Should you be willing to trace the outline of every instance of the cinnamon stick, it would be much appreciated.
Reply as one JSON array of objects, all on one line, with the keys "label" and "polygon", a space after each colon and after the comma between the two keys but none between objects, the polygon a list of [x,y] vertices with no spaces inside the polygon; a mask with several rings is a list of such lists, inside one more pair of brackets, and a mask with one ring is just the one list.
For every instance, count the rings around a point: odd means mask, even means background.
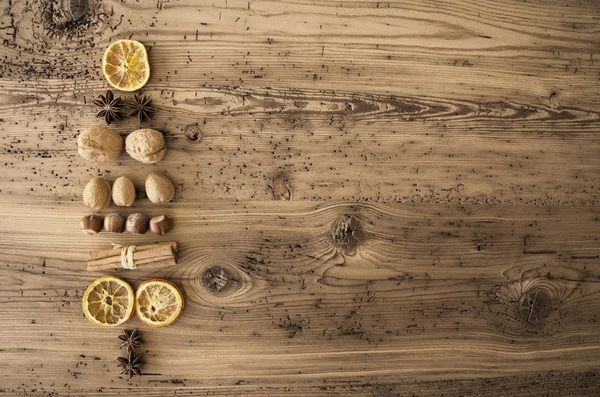
[{"label": "cinnamon stick", "polygon": [[[135,246],[132,257],[134,268],[139,269],[158,269],[176,265],[177,242],[170,242],[168,243]],[[112,249],[96,250],[88,252],[90,260],[87,264],[87,271],[101,271],[117,269],[124,267],[122,255],[123,249],[127,250],[127,247],[122,247],[118,246]]]},{"label": "cinnamon stick", "polygon": [[[120,249],[110,248],[109,249],[93,250],[88,252],[89,259],[90,261],[105,258],[112,257],[116,255],[120,255]],[[138,245],[136,248],[136,252],[142,251],[155,248],[161,246],[166,245],[171,246],[175,253],[177,252],[177,242],[167,242],[165,243],[152,244],[144,245]]]}]

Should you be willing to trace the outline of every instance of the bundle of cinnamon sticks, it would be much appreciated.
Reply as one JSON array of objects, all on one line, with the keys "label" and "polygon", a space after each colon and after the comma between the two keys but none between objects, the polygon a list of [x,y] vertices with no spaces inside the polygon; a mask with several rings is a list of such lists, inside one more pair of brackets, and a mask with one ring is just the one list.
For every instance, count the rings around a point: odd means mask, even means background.
[{"label": "bundle of cinnamon sticks", "polygon": [[135,246],[115,246],[109,249],[88,251],[89,259],[87,266],[87,271],[104,271],[122,268],[129,269],[158,269],[173,266],[177,263],[177,253],[178,247],[176,242],[165,243]]}]

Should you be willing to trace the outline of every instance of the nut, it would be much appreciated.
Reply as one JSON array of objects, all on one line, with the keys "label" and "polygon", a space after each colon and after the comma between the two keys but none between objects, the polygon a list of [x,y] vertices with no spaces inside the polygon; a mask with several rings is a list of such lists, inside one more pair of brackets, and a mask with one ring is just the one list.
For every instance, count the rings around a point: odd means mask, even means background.
[{"label": "nut", "polygon": [[112,199],[114,203],[118,206],[130,206],[134,203],[136,195],[135,187],[133,183],[130,178],[124,177],[119,177],[113,182],[112,191]]},{"label": "nut", "polygon": [[128,216],[126,222],[126,232],[134,234],[144,234],[147,232],[149,225],[149,218],[141,213],[135,213]]},{"label": "nut", "polygon": [[147,177],[145,184],[146,194],[152,203],[165,203],[171,200],[174,196],[174,186],[172,182],[165,176],[161,174],[152,172]]},{"label": "nut", "polygon": [[133,158],[147,164],[152,164],[157,162],[164,158],[167,150],[164,138],[161,132],[151,129],[146,128],[131,132],[127,137],[125,143],[127,153]]},{"label": "nut", "polygon": [[83,202],[88,206],[96,210],[101,210],[106,208],[110,204],[111,194],[111,186],[104,178],[100,177],[96,177],[89,181],[84,190],[83,195]]},{"label": "nut", "polygon": [[104,220],[104,231],[112,233],[123,233],[125,228],[125,219],[120,215],[116,213],[113,213],[106,216]]},{"label": "nut", "polygon": [[112,129],[105,127],[90,127],[89,129],[79,135],[77,141],[79,154],[88,160],[100,162],[109,162],[117,160],[123,149],[123,141],[120,135]]},{"label": "nut", "polygon": [[170,218],[165,215],[161,215],[153,218],[150,221],[150,229],[153,234],[158,235],[163,235],[169,232],[172,228],[172,222]]},{"label": "nut", "polygon": [[81,220],[81,227],[82,231],[86,234],[92,235],[96,234],[100,232],[102,228],[102,217],[95,215],[86,215]]}]

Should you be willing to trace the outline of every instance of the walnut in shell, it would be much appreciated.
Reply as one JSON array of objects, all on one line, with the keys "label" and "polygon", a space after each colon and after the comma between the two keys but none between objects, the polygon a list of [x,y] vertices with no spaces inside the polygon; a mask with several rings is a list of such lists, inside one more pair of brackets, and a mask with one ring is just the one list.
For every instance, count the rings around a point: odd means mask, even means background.
[{"label": "walnut in shell", "polygon": [[150,200],[154,203],[165,203],[171,200],[174,196],[174,186],[172,182],[165,176],[161,174],[152,172],[148,176],[145,183],[146,194]]},{"label": "walnut in shell", "polygon": [[87,206],[96,210],[102,210],[106,208],[110,204],[111,196],[111,187],[109,183],[104,178],[100,177],[96,177],[89,181],[84,190],[83,195],[83,201]]},{"label": "walnut in shell", "polygon": [[133,158],[141,162],[148,164],[152,164],[157,162],[164,158],[167,150],[164,138],[161,132],[151,129],[145,128],[134,131],[127,136],[125,145],[127,153]]},{"label": "walnut in shell", "polygon": [[112,191],[112,198],[114,203],[118,206],[129,206],[133,205],[136,197],[136,193],[134,184],[130,178],[124,177],[119,177],[113,182]]},{"label": "walnut in shell", "polygon": [[117,160],[123,149],[123,141],[120,135],[113,130],[107,127],[91,127],[84,132],[80,134],[77,140],[79,154],[88,160],[100,162],[109,162]]}]

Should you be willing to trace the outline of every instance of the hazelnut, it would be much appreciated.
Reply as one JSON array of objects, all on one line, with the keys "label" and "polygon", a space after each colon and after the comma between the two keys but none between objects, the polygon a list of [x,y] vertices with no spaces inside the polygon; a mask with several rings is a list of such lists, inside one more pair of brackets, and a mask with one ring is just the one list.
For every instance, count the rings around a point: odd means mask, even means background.
[{"label": "hazelnut", "polygon": [[123,141],[120,135],[112,129],[105,127],[91,127],[84,132],[80,134],[77,140],[79,154],[88,160],[100,162],[108,162],[115,161],[120,155],[123,149]]},{"label": "hazelnut", "polygon": [[161,215],[153,218],[150,221],[150,229],[153,234],[158,235],[163,235],[169,232],[172,228],[172,222],[170,218],[165,215]]},{"label": "hazelnut", "polygon": [[164,138],[161,132],[151,129],[146,128],[131,132],[126,138],[125,144],[127,153],[133,158],[141,162],[148,164],[153,164],[163,159],[167,150]]},{"label": "hazelnut", "polygon": [[141,213],[135,213],[128,216],[126,222],[126,232],[134,234],[144,234],[147,232],[149,225],[149,218]]},{"label": "hazelnut", "polygon": [[125,228],[125,220],[120,214],[113,213],[106,216],[104,220],[104,231],[112,233],[123,233]]},{"label": "hazelnut", "polygon": [[118,206],[130,206],[134,203],[136,195],[135,187],[133,183],[130,178],[124,177],[119,177],[113,182],[112,191],[112,199],[114,203]]},{"label": "hazelnut", "polygon": [[96,234],[100,232],[102,228],[102,217],[95,215],[86,215],[81,220],[81,227],[82,231],[86,234],[92,235]]},{"label": "hazelnut", "polygon": [[172,182],[165,176],[161,174],[152,172],[147,177],[145,184],[146,194],[152,203],[165,203],[171,200],[174,196],[174,186]]},{"label": "hazelnut", "polygon": [[104,178],[100,177],[96,177],[89,181],[84,190],[83,195],[83,200],[86,205],[96,210],[101,210],[106,208],[110,204],[111,194],[111,186]]}]

